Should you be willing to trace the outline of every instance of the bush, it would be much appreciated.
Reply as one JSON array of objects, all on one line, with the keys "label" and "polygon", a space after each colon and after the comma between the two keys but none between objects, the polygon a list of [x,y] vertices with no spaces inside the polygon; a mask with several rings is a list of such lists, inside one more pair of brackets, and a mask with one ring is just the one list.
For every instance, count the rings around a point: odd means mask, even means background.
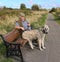
[{"label": "bush", "polygon": [[59,16],[60,14],[60,12],[56,12],[56,15]]}]

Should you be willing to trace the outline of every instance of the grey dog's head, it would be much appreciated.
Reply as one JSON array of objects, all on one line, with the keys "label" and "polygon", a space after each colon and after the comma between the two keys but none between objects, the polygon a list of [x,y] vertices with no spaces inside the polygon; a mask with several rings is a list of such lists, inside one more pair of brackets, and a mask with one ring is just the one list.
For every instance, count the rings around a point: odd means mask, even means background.
[{"label": "grey dog's head", "polygon": [[41,31],[45,34],[48,34],[49,30],[49,29],[48,25],[44,25],[41,30],[43,30]]}]

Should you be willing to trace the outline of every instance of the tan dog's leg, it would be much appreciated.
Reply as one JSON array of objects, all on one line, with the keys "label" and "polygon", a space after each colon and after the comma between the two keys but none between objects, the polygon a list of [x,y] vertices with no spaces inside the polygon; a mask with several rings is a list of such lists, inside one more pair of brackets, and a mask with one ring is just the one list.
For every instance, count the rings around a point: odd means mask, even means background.
[{"label": "tan dog's leg", "polygon": [[42,43],[40,44],[42,44],[42,48],[45,49],[47,48],[44,46],[44,45],[45,33],[42,39]]},{"label": "tan dog's leg", "polygon": [[43,50],[41,47],[41,41],[42,43],[41,39],[38,40],[39,48],[42,52]]},{"label": "tan dog's leg", "polygon": [[32,49],[34,49],[34,47],[32,43],[32,41],[28,40],[29,44]]}]

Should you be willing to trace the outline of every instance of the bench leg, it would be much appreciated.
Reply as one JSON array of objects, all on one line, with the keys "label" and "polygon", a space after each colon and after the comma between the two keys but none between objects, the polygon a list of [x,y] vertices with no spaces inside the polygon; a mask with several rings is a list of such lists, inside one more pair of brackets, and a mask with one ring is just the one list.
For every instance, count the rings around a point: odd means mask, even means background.
[{"label": "bench leg", "polygon": [[9,56],[8,49],[6,49],[6,56],[8,59]]},{"label": "bench leg", "polygon": [[21,62],[24,62],[23,57],[20,46],[19,45],[19,50],[20,54]]}]

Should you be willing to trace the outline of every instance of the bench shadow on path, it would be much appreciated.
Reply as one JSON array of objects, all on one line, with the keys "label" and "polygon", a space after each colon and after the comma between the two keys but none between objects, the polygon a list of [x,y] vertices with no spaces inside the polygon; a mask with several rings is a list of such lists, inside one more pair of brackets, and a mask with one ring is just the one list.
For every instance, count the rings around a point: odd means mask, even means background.
[{"label": "bench shadow on path", "polygon": [[[32,52],[33,51],[29,45],[28,43],[23,47],[21,47],[22,52],[23,56],[25,53]],[[14,57],[10,57],[14,59],[14,62],[20,62],[20,57],[12,56]],[[36,46],[34,48],[38,50],[39,50],[38,43],[34,41],[36,41],[37,40],[33,41],[33,45]],[[25,59],[24,62],[26,62]],[[24,55],[23,58],[24,60]]]}]

